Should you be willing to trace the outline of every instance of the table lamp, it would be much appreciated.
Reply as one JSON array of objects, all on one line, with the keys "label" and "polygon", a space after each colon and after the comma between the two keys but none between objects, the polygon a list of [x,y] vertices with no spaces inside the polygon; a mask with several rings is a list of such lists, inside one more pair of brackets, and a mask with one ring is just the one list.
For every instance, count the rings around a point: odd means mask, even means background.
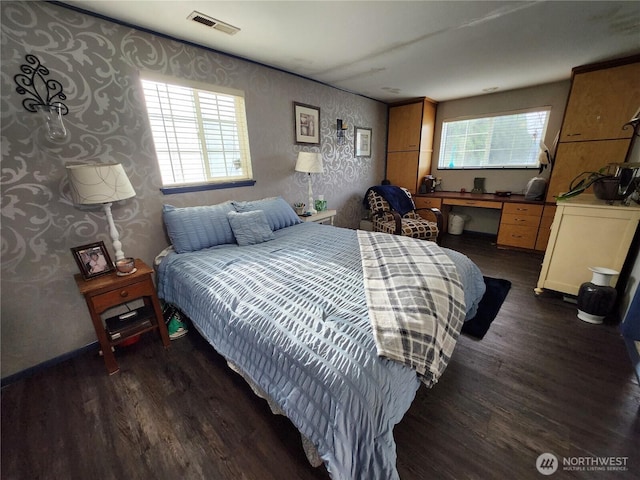
[{"label": "table lamp", "polygon": [[314,203],[312,189],[311,173],[324,173],[322,157],[320,153],[308,152],[299,152],[297,161],[295,167],[295,171],[306,173],[308,174],[308,201],[306,213],[312,215],[317,213],[317,211],[314,207]]},{"label": "table lamp", "polygon": [[113,202],[133,198],[136,194],[121,164],[87,164],[67,166],[66,167],[74,205],[102,205],[109,225],[109,232],[112,239],[116,261],[125,258],[117,229],[114,223],[111,208]]}]

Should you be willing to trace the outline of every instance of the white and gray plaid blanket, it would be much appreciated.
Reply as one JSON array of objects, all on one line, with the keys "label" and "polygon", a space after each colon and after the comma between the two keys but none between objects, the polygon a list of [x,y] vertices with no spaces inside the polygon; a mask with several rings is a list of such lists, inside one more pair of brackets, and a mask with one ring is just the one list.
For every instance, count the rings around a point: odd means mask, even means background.
[{"label": "white and gray plaid blanket", "polygon": [[422,381],[429,387],[436,383],[451,357],[465,317],[465,307],[464,292],[454,264],[438,245],[433,242],[418,240],[407,237],[375,232],[358,231],[366,297],[378,354],[384,357],[413,367]]}]

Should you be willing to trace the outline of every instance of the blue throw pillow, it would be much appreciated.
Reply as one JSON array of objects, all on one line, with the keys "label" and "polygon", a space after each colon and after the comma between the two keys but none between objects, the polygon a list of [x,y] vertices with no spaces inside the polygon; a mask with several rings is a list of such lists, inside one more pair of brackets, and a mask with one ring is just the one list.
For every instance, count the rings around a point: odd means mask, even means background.
[{"label": "blue throw pillow", "polygon": [[218,245],[236,243],[227,215],[230,212],[235,211],[231,201],[216,205],[188,207],[175,207],[171,205],[163,205],[163,217],[169,237],[177,253],[191,252]]},{"label": "blue throw pillow", "polygon": [[237,241],[238,245],[242,246],[258,244],[266,241],[273,240],[275,237],[269,225],[264,212],[260,210],[241,213],[233,211],[228,213],[227,216],[235,237]]},{"label": "blue throw pillow", "polygon": [[246,212],[260,210],[264,212],[270,227],[272,231],[274,231],[294,225],[302,222],[291,206],[281,197],[273,197],[260,200],[244,202],[232,202],[237,212]]}]

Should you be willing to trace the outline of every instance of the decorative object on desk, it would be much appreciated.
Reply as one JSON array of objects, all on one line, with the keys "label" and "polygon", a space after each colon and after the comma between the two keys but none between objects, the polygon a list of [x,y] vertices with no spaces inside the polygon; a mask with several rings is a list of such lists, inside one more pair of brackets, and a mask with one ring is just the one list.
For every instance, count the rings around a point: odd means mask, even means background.
[{"label": "decorative object on desk", "polygon": [[476,315],[471,319],[464,322],[461,331],[466,334],[477,338],[482,339],[489,329],[491,324],[496,317],[510,290],[511,286],[511,282],[504,279],[500,279],[484,276],[484,280],[486,287],[485,293],[478,305]]},{"label": "decorative object on desk", "polygon": [[542,177],[535,177],[530,179],[526,186],[524,195],[524,199],[528,201],[542,200],[544,196],[546,188],[546,180]]},{"label": "decorative object on desk", "polygon": [[611,286],[611,279],[620,272],[614,270],[602,267],[590,267],[589,269],[593,272],[591,281],[583,283],[580,287],[577,298],[578,318],[586,322],[594,324],[598,324],[602,323],[604,319],[614,308],[617,295],[616,289]]},{"label": "decorative object on desk", "polygon": [[116,260],[124,259],[125,255],[122,250],[122,245],[119,239],[119,234],[114,223],[111,210],[112,203],[134,197],[136,194],[121,164],[89,164],[85,165],[74,165],[66,167],[73,201],[76,205],[102,205],[108,222],[110,235],[112,239]]},{"label": "decorative object on desk", "polygon": [[305,211],[305,204],[301,202],[298,202],[294,203],[294,209],[297,215],[302,215]]},{"label": "decorative object on desk", "polygon": [[308,200],[306,213],[313,214],[317,213],[317,211],[314,207],[315,204],[313,198],[311,174],[314,173],[324,173],[322,157],[320,153],[308,152],[299,152],[295,168],[295,171],[306,173],[308,174]]},{"label": "decorative object on desk", "polygon": [[512,193],[511,191],[501,190],[496,190],[495,193],[496,196],[501,197],[510,197]]},{"label": "decorative object on desk", "polygon": [[354,129],[354,157],[371,157],[372,128],[360,127],[355,126]]},{"label": "decorative object on desk", "polygon": [[319,212],[325,211],[327,208],[327,203],[323,195],[319,195],[317,200],[315,202],[315,209]]},{"label": "decorative object on desk", "polygon": [[136,272],[135,263],[135,259],[132,257],[125,257],[125,258],[117,260],[115,264],[118,276],[123,276],[129,275]]},{"label": "decorative object on desk", "polygon": [[475,177],[474,180],[474,188],[473,188],[471,193],[477,194],[484,193],[485,193],[485,180],[487,180],[483,177]]},{"label": "decorative object on desk", "polygon": [[435,190],[436,181],[434,177],[432,175],[428,175],[424,177],[419,188],[419,193],[424,194],[433,193]]},{"label": "decorative object on desk", "polygon": [[38,57],[28,53],[25,58],[26,64],[21,65],[20,69],[22,73],[15,75],[14,79],[17,85],[16,92],[22,95],[30,95],[21,102],[26,110],[33,113],[39,112],[45,122],[48,139],[55,141],[62,141],[68,135],[61,117],[68,113],[68,107],[61,101],[66,99],[62,85],[58,80],[44,78],[50,73],[48,69],[42,65]]},{"label": "decorative object on desk", "polygon": [[348,128],[346,124],[344,124],[342,119],[337,119],[336,128],[336,132],[337,144],[341,145],[344,143],[345,137],[345,133],[347,129]]},{"label": "decorative object on desk", "polygon": [[99,241],[94,243],[77,247],[71,248],[73,256],[84,279],[88,280],[113,272],[115,268],[113,263],[103,242]]},{"label": "decorative object on desk", "polygon": [[320,108],[300,103],[294,102],[294,126],[295,144],[303,144],[320,145]]}]

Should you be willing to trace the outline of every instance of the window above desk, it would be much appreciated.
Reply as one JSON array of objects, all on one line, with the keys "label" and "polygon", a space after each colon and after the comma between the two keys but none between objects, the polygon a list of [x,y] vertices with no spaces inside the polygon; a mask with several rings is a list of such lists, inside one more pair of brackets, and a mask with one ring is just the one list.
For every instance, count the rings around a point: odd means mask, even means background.
[{"label": "window above desk", "polygon": [[443,121],[438,169],[443,170],[466,169],[538,169],[541,143],[545,136],[551,108],[546,106],[537,108],[485,116],[478,116],[452,119]]}]

